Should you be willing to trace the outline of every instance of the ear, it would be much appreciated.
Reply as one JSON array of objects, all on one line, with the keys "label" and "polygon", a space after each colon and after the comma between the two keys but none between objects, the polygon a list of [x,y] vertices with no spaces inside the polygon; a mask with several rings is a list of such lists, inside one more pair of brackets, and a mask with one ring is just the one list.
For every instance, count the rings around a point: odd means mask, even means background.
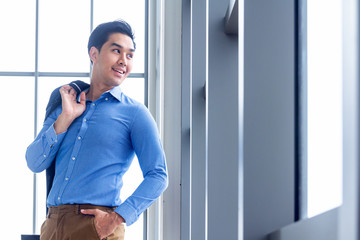
[{"label": "ear", "polygon": [[92,46],[89,53],[90,58],[94,64],[96,62],[97,60],[97,59],[99,52],[97,48],[93,46]]}]

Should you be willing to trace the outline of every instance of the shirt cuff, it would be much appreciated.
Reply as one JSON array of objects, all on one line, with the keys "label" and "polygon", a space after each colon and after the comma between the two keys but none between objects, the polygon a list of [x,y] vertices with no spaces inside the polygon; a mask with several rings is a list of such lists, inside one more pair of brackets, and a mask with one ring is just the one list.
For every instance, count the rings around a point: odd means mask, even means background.
[{"label": "shirt cuff", "polygon": [[137,219],[137,212],[132,206],[125,202],[118,207],[114,210],[116,212],[125,219],[127,227],[134,223]]},{"label": "shirt cuff", "polygon": [[66,132],[56,135],[55,128],[54,130],[54,125],[53,123],[45,133],[46,138],[48,143],[51,147],[55,144],[59,142],[61,142],[64,137]]}]

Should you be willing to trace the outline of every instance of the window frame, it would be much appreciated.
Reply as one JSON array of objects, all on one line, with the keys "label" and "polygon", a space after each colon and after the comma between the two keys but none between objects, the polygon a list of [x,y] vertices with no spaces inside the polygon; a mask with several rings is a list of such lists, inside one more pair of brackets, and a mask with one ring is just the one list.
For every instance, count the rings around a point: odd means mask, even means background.
[{"label": "window frame", "polygon": [[[308,166],[307,151],[307,72],[307,0],[295,0],[295,50],[296,54],[295,63],[295,135],[295,216],[294,223],[285,226],[273,232],[268,235],[269,239],[273,240],[322,239],[350,239],[341,237],[340,231],[345,228],[352,228],[348,226],[342,228],[340,224],[344,222],[341,216],[343,209],[344,201],[342,206],[336,207],[318,215],[309,218],[307,213],[308,209],[308,190],[307,171]],[[351,128],[343,121],[343,127],[344,131]],[[347,192],[346,182],[343,182],[344,192]],[[347,150],[344,146],[343,155],[345,156]],[[350,81],[344,78],[343,82]],[[344,22],[341,26],[347,26]],[[342,106],[346,106],[345,100]],[[344,135],[344,141],[348,137]],[[344,157],[343,161],[345,164],[346,160]],[[349,99],[353,94],[349,94]],[[345,38],[350,36],[343,35]],[[343,172],[347,171],[344,167]],[[347,117],[344,113],[344,119]],[[345,90],[343,95],[346,96]]]}]

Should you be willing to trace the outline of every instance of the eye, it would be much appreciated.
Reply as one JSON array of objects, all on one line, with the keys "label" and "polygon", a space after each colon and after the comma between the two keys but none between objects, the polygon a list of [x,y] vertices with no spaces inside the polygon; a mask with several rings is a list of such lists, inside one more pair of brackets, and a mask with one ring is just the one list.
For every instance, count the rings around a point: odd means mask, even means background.
[{"label": "eye", "polygon": [[133,57],[133,55],[131,54],[129,54],[127,55],[129,59],[132,59]]},{"label": "eye", "polygon": [[117,49],[112,50],[117,53],[120,53],[120,51],[121,50]]}]

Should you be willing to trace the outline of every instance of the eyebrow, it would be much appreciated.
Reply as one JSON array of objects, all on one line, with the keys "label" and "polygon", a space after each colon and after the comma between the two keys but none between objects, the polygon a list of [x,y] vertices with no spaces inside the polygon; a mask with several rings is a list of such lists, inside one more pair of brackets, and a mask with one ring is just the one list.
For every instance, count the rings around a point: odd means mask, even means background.
[{"label": "eyebrow", "polygon": [[[112,43],[111,46],[115,46],[119,48],[123,49],[124,47],[116,43]],[[135,52],[135,50],[131,48],[130,49],[131,52]]]}]

